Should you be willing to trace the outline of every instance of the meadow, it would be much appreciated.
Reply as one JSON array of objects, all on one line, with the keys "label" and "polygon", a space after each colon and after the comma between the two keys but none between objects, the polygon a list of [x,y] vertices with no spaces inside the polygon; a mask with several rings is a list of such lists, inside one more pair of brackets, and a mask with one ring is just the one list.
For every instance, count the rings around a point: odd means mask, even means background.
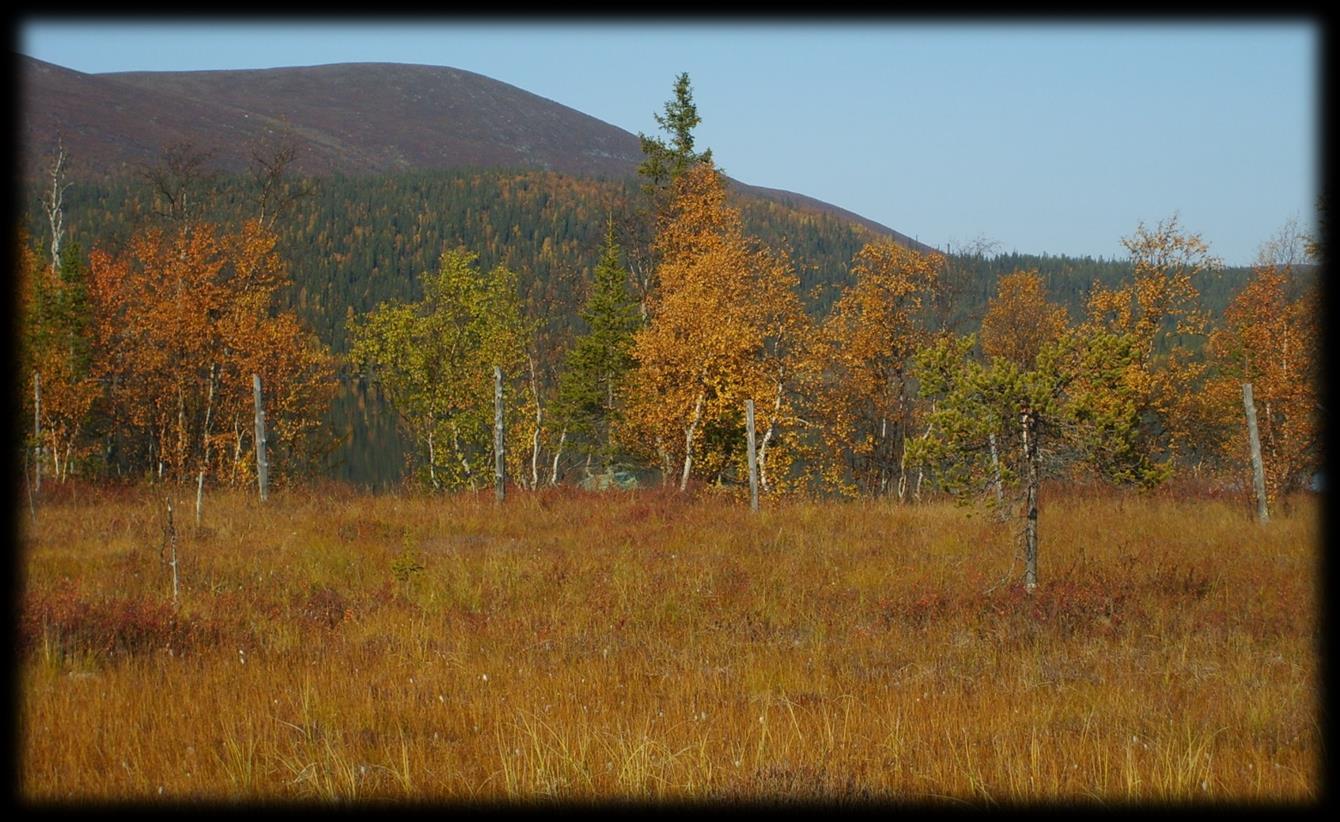
[{"label": "meadow", "polygon": [[1043,490],[1039,590],[1025,594],[1014,539],[989,514],[949,502],[770,502],[756,515],[738,501],[649,490],[601,494],[562,489],[509,495],[366,495],[336,486],[277,492],[263,505],[249,492],[207,494],[202,526],[193,524],[194,487],[174,492],[180,594],[174,605],[161,490],[65,485],[19,516],[18,794],[25,802],[651,802],[1182,803],[1314,803],[1321,797],[1319,500],[1306,497],[1262,526],[1241,500]]}]

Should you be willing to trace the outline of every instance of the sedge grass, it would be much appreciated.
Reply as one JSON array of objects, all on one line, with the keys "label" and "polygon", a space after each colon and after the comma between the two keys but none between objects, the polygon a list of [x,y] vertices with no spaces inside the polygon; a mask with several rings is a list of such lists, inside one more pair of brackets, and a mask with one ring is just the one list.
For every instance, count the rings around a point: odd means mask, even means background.
[{"label": "sedge grass", "polygon": [[159,559],[161,493],[85,489],[76,497],[46,501],[23,529],[20,689],[19,791],[28,801],[589,801],[774,800],[960,802],[1314,802],[1320,795],[1317,502],[1299,499],[1292,513],[1257,526],[1241,505],[1221,501],[1097,495],[1052,498],[1042,517],[1041,588],[1030,597],[1019,588],[1011,538],[989,517],[949,503],[780,502],[754,516],[736,501],[656,493],[520,493],[499,507],[489,496],[362,495],[335,490],[278,492],[263,506],[249,494],[215,494],[201,528],[179,528],[180,598],[172,607],[170,572]]}]

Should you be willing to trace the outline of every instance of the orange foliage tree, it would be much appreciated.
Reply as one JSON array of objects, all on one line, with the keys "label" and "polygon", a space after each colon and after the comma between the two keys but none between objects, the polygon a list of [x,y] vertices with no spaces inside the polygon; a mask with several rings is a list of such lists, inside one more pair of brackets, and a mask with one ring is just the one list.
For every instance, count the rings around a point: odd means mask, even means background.
[{"label": "orange foliage tree", "polygon": [[[28,435],[29,447],[37,447],[41,465],[33,468],[63,481],[85,453],[82,437],[93,402],[99,392],[99,384],[89,371],[89,320],[84,277],[77,248],[66,245],[59,266],[46,261],[31,246],[29,237],[21,230],[17,249],[18,315],[20,326],[20,362],[23,417],[21,423]],[[32,441],[35,407],[39,421],[40,435],[37,442]]]},{"label": "orange foliage tree", "polygon": [[913,421],[913,391],[908,380],[912,357],[932,339],[923,317],[937,286],[945,259],[939,254],[923,255],[888,240],[866,244],[852,262],[853,284],[845,290],[819,329],[808,351],[806,419],[818,430],[820,443],[812,455],[827,484],[845,493],[905,493],[905,449]]},{"label": "orange foliage tree", "polygon": [[1320,463],[1319,447],[1320,379],[1317,287],[1314,283],[1292,300],[1298,266],[1304,261],[1303,239],[1292,222],[1263,247],[1252,276],[1225,311],[1222,326],[1211,335],[1209,347],[1217,373],[1210,392],[1236,421],[1232,435],[1225,438],[1222,445],[1228,461],[1243,475],[1249,454],[1241,398],[1241,383],[1252,383],[1265,471],[1267,498],[1271,505],[1307,482]]},{"label": "orange foliage tree", "polygon": [[989,302],[981,324],[979,340],[983,353],[988,357],[1002,357],[1027,370],[1032,368],[1040,351],[1049,343],[1059,339],[1067,328],[1068,320],[1066,308],[1047,301],[1045,285],[1039,273],[1035,270],[1016,272],[1000,277],[996,297]]},{"label": "orange foliage tree", "polygon": [[1107,288],[1096,282],[1089,298],[1084,329],[1132,336],[1137,359],[1126,370],[1125,381],[1140,418],[1139,437],[1143,449],[1163,467],[1164,476],[1170,476],[1177,461],[1199,460],[1216,451],[1229,423],[1222,406],[1201,390],[1207,367],[1202,352],[1209,319],[1201,308],[1197,282],[1214,274],[1223,267],[1199,235],[1182,230],[1176,215],[1150,228],[1141,223],[1133,236],[1122,239],[1133,260],[1133,279],[1117,288]]},{"label": "orange foliage tree", "polygon": [[649,302],[650,322],[634,336],[633,355],[636,364],[629,378],[629,401],[622,437],[631,450],[659,457],[666,481],[678,467],[680,489],[685,488],[694,469],[719,481],[745,463],[744,408],[746,398],[756,401],[758,426],[764,433],[759,449],[768,488],[776,487],[784,475],[787,450],[781,447],[781,430],[793,420],[790,390],[794,380],[797,344],[804,334],[806,320],[796,289],[798,280],[787,257],[765,248],[744,235],[739,212],[726,206],[722,177],[707,161],[687,169],[674,183],[674,197],[656,238],[658,288]]},{"label": "orange foliage tree", "polygon": [[309,455],[304,448],[334,390],[332,358],[291,312],[274,311],[275,292],[288,283],[286,265],[275,249],[276,235],[253,220],[228,233],[209,223],[183,223],[173,228],[140,230],[120,255],[97,250],[89,257],[95,321],[94,372],[107,389],[103,405],[108,459],[118,465],[137,467],[180,481],[197,472],[234,483],[246,481],[254,467],[245,458],[254,451],[252,373],[261,376],[268,426],[267,437],[276,454],[288,456],[273,463],[294,465]]}]

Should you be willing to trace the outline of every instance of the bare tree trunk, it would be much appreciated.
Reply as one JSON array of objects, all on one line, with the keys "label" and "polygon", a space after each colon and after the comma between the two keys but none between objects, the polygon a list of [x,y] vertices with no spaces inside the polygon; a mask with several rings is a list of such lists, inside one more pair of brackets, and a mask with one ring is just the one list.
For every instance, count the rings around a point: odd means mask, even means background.
[{"label": "bare tree trunk", "polygon": [[29,458],[25,448],[24,458],[25,484],[27,488],[31,522],[35,525],[36,521],[35,506],[33,495],[33,486],[28,474],[28,466]]},{"label": "bare tree trunk", "polygon": [[682,493],[686,489],[691,470],[692,460],[692,440],[697,426],[701,419],[702,410],[705,399],[705,393],[700,393],[695,404],[694,417],[686,429],[685,442],[685,459],[679,489]]},{"label": "bare tree trunk", "polygon": [[430,480],[434,488],[436,489],[440,488],[435,472],[434,433],[430,427],[428,438]]},{"label": "bare tree trunk", "polygon": [[58,136],[57,150],[50,169],[51,183],[50,195],[43,203],[48,217],[52,234],[51,243],[51,262],[53,271],[59,271],[63,237],[63,194],[70,184],[62,184],[64,168],[68,155],[63,145],[63,139]]},{"label": "bare tree trunk", "polygon": [[237,473],[242,461],[243,446],[242,445],[243,439],[238,419],[235,416],[234,421],[235,447],[231,483],[235,488],[237,480]]},{"label": "bare tree trunk", "polygon": [[995,434],[991,433],[988,437],[992,466],[994,477],[994,489],[998,510],[1003,511],[1004,502],[1003,497],[1003,486]]},{"label": "bare tree trunk", "polygon": [[40,414],[41,401],[40,394],[40,372],[34,371],[34,433],[35,491],[40,494],[41,488],[42,462],[41,458],[42,454],[41,439]]},{"label": "bare tree trunk", "polygon": [[505,498],[503,399],[502,374],[500,367],[494,365],[494,385],[495,413],[494,436],[495,468],[495,492],[496,500],[501,503]]},{"label": "bare tree trunk", "polygon": [[[888,471],[886,461],[878,450],[877,450],[873,458],[878,460],[880,472],[879,486],[878,495],[883,496],[887,493],[888,483]],[[882,442],[887,441],[887,417],[882,415],[881,420],[880,438]]]},{"label": "bare tree trunk", "polygon": [[533,356],[527,355],[530,375],[530,383],[533,399],[535,403],[535,423],[532,442],[531,477],[532,481],[531,490],[537,489],[539,480],[538,468],[540,448],[540,438],[542,422],[542,413]]},{"label": "bare tree trunk", "polygon": [[780,381],[777,386],[773,411],[768,428],[763,437],[759,451],[759,466],[760,485],[764,492],[771,490],[767,474],[767,451],[775,430],[782,398],[783,385]]},{"label": "bare tree trunk", "polygon": [[905,502],[906,490],[906,458],[905,437],[902,437],[903,443],[902,453],[900,455],[897,485],[897,495],[900,503]]},{"label": "bare tree trunk", "polygon": [[1031,411],[1024,411],[1021,416],[1024,456],[1027,474],[1026,481],[1025,558],[1025,590],[1030,593],[1037,588],[1037,527],[1038,511],[1037,502],[1040,478],[1039,462],[1039,451],[1036,434],[1036,421]]},{"label": "bare tree trunk", "polygon": [[1253,483],[1257,504],[1257,520],[1263,523],[1269,521],[1263,466],[1251,383],[1242,384],[1243,400],[1248,429],[1250,452],[1253,474]]},{"label": "bare tree trunk", "polygon": [[565,443],[566,435],[566,427],[562,430],[560,438],[553,460],[549,484],[552,486],[557,484],[558,476],[558,468],[563,447]]},{"label": "bare tree trunk", "polygon": [[[917,476],[913,491],[913,498],[917,503],[921,503],[921,495],[920,491],[924,475],[924,465],[918,464],[917,471]],[[933,432],[933,422],[928,422],[926,430],[920,439],[923,443],[930,437]],[[932,420],[935,412],[935,404],[933,401],[931,410]],[[906,457],[906,443],[904,443],[904,462]]]},{"label": "bare tree trunk", "polygon": [[747,443],[748,451],[747,455],[751,498],[751,511],[755,512],[759,511],[758,482],[758,465],[755,447],[755,426],[754,403],[752,399],[746,399],[745,405],[746,415]]},{"label": "bare tree trunk", "polygon": [[259,375],[253,374],[254,403],[257,468],[259,494],[261,501],[266,501],[268,497],[268,468],[265,416],[262,399],[262,389]]},{"label": "bare tree trunk", "polygon": [[169,564],[172,570],[173,602],[176,603],[178,598],[178,568],[176,547],[177,539],[173,518],[173,512],[170,497],[165,497],[166,511],[166,531],[165,536],[171,547],[171,551]]}]

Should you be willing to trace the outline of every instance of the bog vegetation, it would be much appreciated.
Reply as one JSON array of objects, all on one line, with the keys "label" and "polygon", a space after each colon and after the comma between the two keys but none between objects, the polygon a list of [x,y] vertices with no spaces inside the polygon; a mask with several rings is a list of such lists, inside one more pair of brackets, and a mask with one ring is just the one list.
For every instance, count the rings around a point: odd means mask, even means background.
[{"label": "bog vegetation", "polygon": [[[42,196],[45,237],[20,236],[18,267],[26,507],[23,610],[23,792],[30,797],[145,796],[677,797],[1302,798],[1316,797],[1314,503],[1306,496],[1320,463],[1315,265],[1320,243],[1285,225],[1221,312],[1204,303],[1223,265],[1175,215],[1127,236],[1128,276],[1095,280],[1077,311],[1053,300],[1038,269],[1003,271],[978,315],[962,307],[975,282],[965,260],[873,238],[854,249],[844,275],[819,289],[788,246],[750,232],[709,152],[694,150],[692,89],[681,75],[659,121],[668,139],[644,136],[641,181],[585,230],[595,262],[585,288],[556,291],[483,236],[484,252],[446,245],[409,295],[345,310],[334,349],[285,298],[295,285],[279,237],[304,189],[284,176],[292,147],[261,150],[237,220],[207,218],[205,158],[178,147],[147,173],[154,213],[88,253],[65,237],[66,154],[57,147]],[[338,435],[322,422],[342,371],[379,387],[411,446],[406,486],[392,497],[360,496],[315,483]],[[252,490],[263,450],[277,496],[260,506]],[[658,486],[623,496],[576,491],[635,483]],[[1257,471],[1259,529],[1242,527]],[[513,491],[501,509],[477,494],[500,482]],[[534,264],[553,267],[555,247],[546,240]],[[507,444],[495,479],[495,422]],[[740,503],[753,492],[765,501],[758,515]],[[495,368],[503,375],[500,419],[495,410]],[[745,402],[758,410],[746,437]]]},{"label": "bog vegetation", "polygon": [[162,499],[144,492],[68,484],[28,530],[19,636],[19,794],[34,801],[652,801],[1175,802],[1315,803],[1321,795],[1317,506],[1303,498],[1292,516],[1256,526],[1238,500],[1061,491],[1041,519],[1048,559],[1043,584],[1030,596],[1019,583],[1017,554],[997,523],[945,501],[905,507],[878,501],[786,501],[759,511],[713,495],[691,500],[669,488],[610,494],[552,487],[495,504],[491,494],[372,496],[335,489],[280,490],[261,508],[252,490],[216,494],[200,529],[179,520],[180,600],[171,602],[171,571],[162,561]]}]

